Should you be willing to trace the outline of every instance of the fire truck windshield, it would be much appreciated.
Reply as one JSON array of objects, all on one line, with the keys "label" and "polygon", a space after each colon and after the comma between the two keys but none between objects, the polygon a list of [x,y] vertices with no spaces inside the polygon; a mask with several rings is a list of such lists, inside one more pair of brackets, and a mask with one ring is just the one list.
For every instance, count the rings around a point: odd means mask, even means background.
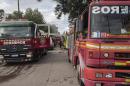
[{"label": "fire truck windshield", "polygon": [[6,38],[19,37],[31,37],[32,36],[31,31],[31,27],[22,27],[18,26],[20,27],[0,27],[0,38]]},{"label": "fire truck windshield", "polygon": [[94,6],[92,7],[91,20],[91,38],[130,38],[130,14],[129,10],[130,12],[130,7],[128,6]]}]

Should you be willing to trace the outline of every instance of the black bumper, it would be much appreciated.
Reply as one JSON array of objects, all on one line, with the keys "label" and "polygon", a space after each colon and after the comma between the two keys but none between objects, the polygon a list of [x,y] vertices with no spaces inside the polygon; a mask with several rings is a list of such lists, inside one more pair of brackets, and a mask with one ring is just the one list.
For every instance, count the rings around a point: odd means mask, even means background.
[{"label": "black bumper", "polygon": [[33,52],[31,57],[27,57],[27,53],[30,53],[28,52],[18,52],[14,53],[6,53],[0,54],[4,56],[4,60],[7,62],[20,62],[31,61],[33,57]]}]

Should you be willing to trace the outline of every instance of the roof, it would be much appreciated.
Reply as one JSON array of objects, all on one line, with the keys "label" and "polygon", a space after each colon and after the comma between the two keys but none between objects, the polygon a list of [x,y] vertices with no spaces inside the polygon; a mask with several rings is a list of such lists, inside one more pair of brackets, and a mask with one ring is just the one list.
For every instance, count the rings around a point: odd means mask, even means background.
[{"label": "roof", "polygon": [[0,21],[0,26],[31,26],[35,24],[31,21],[2,21],[1,23]]}]

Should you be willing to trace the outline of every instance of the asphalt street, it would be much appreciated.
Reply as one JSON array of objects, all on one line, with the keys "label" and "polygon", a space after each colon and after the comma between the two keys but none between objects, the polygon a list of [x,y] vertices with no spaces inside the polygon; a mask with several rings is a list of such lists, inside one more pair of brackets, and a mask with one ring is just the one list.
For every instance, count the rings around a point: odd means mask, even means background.
[{"label": "asphalt street", "polygon": [[33,63],[35,62],[16,63],[10,64],[3,66],[1,64],[0,69],[0,86],[79,86],[77,79],[77,74],[75,70],[74,70],[72,65],[71,64],[67,62],[67,54],[66,50],[60,49],[61,48],[57,48],[52,51],[49,51],[47,55],[41,58],[42,59],[38,62]]}]

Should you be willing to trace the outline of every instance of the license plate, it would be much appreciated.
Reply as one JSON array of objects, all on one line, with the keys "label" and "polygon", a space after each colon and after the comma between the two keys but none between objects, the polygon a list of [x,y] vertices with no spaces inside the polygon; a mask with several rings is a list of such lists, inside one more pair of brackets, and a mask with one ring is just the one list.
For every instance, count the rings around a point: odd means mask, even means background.
[{"label": "license plate", "polygon": [[14,54],[12,55],[10,56],[12,57],[18,57],[18,54]]}]

